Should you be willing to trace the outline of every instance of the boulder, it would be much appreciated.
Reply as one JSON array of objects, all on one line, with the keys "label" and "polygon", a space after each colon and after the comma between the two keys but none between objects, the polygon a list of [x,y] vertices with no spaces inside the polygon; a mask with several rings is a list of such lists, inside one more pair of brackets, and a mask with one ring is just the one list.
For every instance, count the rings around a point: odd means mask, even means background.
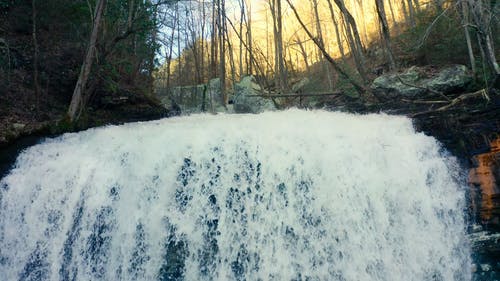
[{"label": "boulder", "polygon": [[382,101],[398,99],[420,99],[425,97],[433,92],[439,92],[445,94],[457,92],[465,89],[472,82],[472,77],[465,65],[454,65],[442,69],[436,72],[432,72],[425,68],[421,67],[412,67],[401,73],[383,75],[375,79],[371,85],[374,95]]},{"label": "boulder", "polygon": [[276,107],[273,102],[269,99],[257,96],[261,94],[261,88],[256,82],[254,76],[245,76],[240,82],[235,84],[235,94],[233,100],[233,105],[235,113],[260,113],[265,111],[269,111],[276,110]]},{"label": "boulder", "polygon": [[226,110],[221,92],[221,87],[220,78],[210,80],[207,84],[194,85],[190,86],[174,87],[170,89],[162,88],[161,87],[157,89],[157,96],[165,108],[172,112],[177,112],[180,114],[191,114],[205,112],[225,112]]},{"label": "boulder", "polygon": [[207,89],[208,106],[207,110],[213,113],[218,112],[224,112],[226,111],[225,104],[222,94],[221,87],[221,83],[220,78],[214,78],[216,79],[212,79],[208,82]]},{"label": "boulder", "polygon": [[299,81],[293,84],[291,89],[293,93],[295,93],[302,92],[302,91],[306,86],[310,84],[310,79],[306,77],[299,80]]},{"label": "boulder", "polygon": [[449,67],[442,69],[435,77],[426,80],[424,85],[427,87],[440,92],[447,93],[463,90],[471,83],[473,78],[471,74],[468,70],[466,66],[462,65],[457,65]]}]

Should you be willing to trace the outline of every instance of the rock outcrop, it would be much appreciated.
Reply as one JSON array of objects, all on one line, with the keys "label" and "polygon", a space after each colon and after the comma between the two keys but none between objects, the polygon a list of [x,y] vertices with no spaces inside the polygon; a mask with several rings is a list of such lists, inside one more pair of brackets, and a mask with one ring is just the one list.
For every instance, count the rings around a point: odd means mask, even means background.
[{"label": "rock outcrop", "polygon": [[235,85],[235,94],[233,100],[234,113],[260,113],[265,111],[269,111],[276,110],[276,107],[272,100],[257,96],[262,94],[260,86],[256,82],[254,76],[245,76],[240,82]]},{"label": "rock outcrop", "polygon": [[390,74],[386,74],[379,77],[374,80],[371,86],[374,94],[379,100],[384,101],[399,99],[420,99],[430,95],[434,95],[438,93],[446,94],[459,92],[467,88],[472,80],[472,76],[465,65],[454,65],[437,71],[431,71],[422,67],[411,67],[402,73]]},{"label": "rock outcrop", "polygon": [[173,112],[179,112],[179,114],[190,114],[206,112],[225,112],[224,102],[221,93],[221,87],[220,78],[210,80],[207,84],[189,86],[175,87],[169,90],[161,88],[157,89],[157,95],[164,107]]}]

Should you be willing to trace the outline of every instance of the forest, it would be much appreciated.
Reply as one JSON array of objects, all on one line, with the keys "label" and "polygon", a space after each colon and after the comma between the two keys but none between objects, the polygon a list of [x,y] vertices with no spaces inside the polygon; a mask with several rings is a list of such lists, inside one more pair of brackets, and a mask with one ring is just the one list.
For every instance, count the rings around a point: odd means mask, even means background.
[{"label": "forest", "polygon": [[[425,67],[429,73],[447,65],[465,64],[474,82],[460,93],[498,94],[500,68],[497,61],[499,40],[498,3],[493,0],[431,0],[300,0],[200,0],[184,1],[162,0],[45,0],[1,0],[0,6],[0,126],[3,142],[16,136],[16,130],[27,131],[56,126],[64,131],[116,122],[158,118],[169,114],[156,98],[159,91],[170,92],[176,87],[204,84],[215,78],[220,79],[223,104],[230,102],[236,83],[246,76],[252,75],[268,96],[293,94],[294,85],[306,77],[310,80],[306,92],[339,94],[357,99],[361,103],[375,104],[380,102],[369,86],[381,74],[402,72],[413,66]],[[280,99],[279,105],[285,108],[291,104],[287,99]],[[456,96],[444,97],[450,103],[457,104]]]}]

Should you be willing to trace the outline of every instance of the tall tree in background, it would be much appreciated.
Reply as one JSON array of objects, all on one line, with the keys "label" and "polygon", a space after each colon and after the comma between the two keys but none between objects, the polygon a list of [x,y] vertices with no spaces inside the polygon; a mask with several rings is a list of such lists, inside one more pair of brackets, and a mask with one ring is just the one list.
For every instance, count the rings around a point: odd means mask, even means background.
[{"label": "tall tree in background", "polygon": [[284,59],[283,40],[282,36],[283,32],[282,23],[282,15],[281,0],[269,0],[269,4],[272,18],[273,20],[273,29],[275,52],[275,76],[276,86],[282,93],[286,90],[288,86],[287,79],[287,71],[285,67]]},{"label": "tall tree in background", "polygon": [[334,26],[335,34],[337,42],[338,49],[342,59],[345,62],[346,57],[344,49],[343,37],[341,35],[339,28],[339,24],[331,1],[327,0],[329,1],[327,1],[330,13],[330,16]]},{"label": "tall tree in background", "polygon": [[[247,27],[247,36],[246,40],[247,42],[247,68],[248,68],[247,72],[248,74],[252,74],[253,73],[253,69],[252,68],[255,62],[254,60],[254,56],[252,52],[253,48],[253,45],[252,40],[253,42],[252,33],[252,5],[251,0],[247,3],[247,20],[248,18]],[[245,2],[248,0],[244,0]]]},{"label": "tall tree in background", "polygon": [[384,0],[375,0],[377,12],[382,33],[383,40],[385,47],[385,51],[387,55],[388,59],[389,65],[390,70],[394,70],[396,67],[395,59],[393,54],[390,35],[389,26],[386,15],[385,10],[384,4]]},{"label": "tall tree in background", "polygon": [[226,39],[225,41],[226,35],[226,17],[225,4],[225,0],[217,0],[218,20],[217,19],[219,50],[219,75],[221,87],[222,104],[227,104],[226,81]]},{"label": "tall tree in background", "polygon": [[[323,36],[321,21],[318,9],[318,0],[312,0],[313,7],[316,26],[317,34],[318,41],[322,44],[321,45],[325,46]],[[333,90],[333,81],[332,76],[330,70],[329,64],[322,64],[324,65],[324,69],[327,77],[329,90]],[[324,55],[321,55],[321,59],[324,59]]]},{"label": "tall tree in background", "polygon": [[476,67],[476,63],[472,46],[472,42],[470,32],[470,28],[471,24],[470,19],[470,15],[468,3],[467,1],[462,1],[461,6],[462,4],[462,9],[463,21],[464,31],[466,39],[467,46],[470,63],[471,69],[474,75],[477,73]]},{"label": "tall tree in background", "polygon": [[96,50],[97,39],[100,28],[101,21],[103,16],[104,8],[106,4],[106,0],[97,0],[95,11],[95,15],[93,18],[93,25],[91,34],[85,58],[83,62],[78,80],[76,84],[69,108],[67,113],[70,121],[72,122],[75,121],[83,108],[84,96],[87,93],[85,92]]},{"label": "tall tree in background", "polygon": [[[333,0],[341,12],[344,24],[349,47],[350,47],[352,55],[353,55],[357,70],[364,82],[368,80],[365,69],[366,67],[364,52],[364,49],[360,37],[356,22],[354,18],[347,8],[345,4],[344,0]],[[332,1],[328,0],[326,1]]]},{"label": "tall tree in background", "polygon": [[[407,0],[408,13],[409,17],[410,24],[412,28],[416,27],[416,19],[415,21],[416,14],[414,6],[413,0]],[[439,1],[441,0],[437,0]]]},{"label": "tall tree in background", "polygon": [[[244,23],[247,23],[246,16],[245,7],[246,5],[245,0],[240,0],[242,1],[238,1],[238,2],[240,6],[240,20],[239,31],[240,37],[242,33],[243,35],[243,27]],[[244,50],[243,45],[244,41],[240,39],[239,42],[239,76],[242,77],[244,72],[244,61],[243,56]]]},{"label": "tall tree in background", "polygon": [[495,51],[493,43],[492,27],[495,7],[495,1],[475,0],[466,0],[468,9],[471,14],[471,20],[475,29],[478,40],[477,40],[481,50],[481,55],[488,66],[496,83],[500,83],[500,67],[496,59]]},{"label": "tall tree in background", "polygon": [[179,14],[178,9],[174,9],[173,16],[172,15],[171,26],[168,27],[171,29],[171,34],[170,34],[168,42],[166,42],[166,45],[168,45],[168,48],[166,62],[166,90],[170,89],[171,81],[171,70],[173,51],[175,37],[175,33],[178,25],[179,25]]},{"label": "tall tree in background", "polygon": [[291,2],[291,0],[286,0],[293,12],[297,20],[309,37],[312,40],[335,70],[341,75],[360,93],[363,98],[371,96],[365,86],[357,82],[355,78],[351,77],[328,53],[322,44],[309,30],[300,17],[295,6]]},{"label": "tall tree in background", "polygon": [[217,75],[217,68],[218,38],[217,34],[218,26],[218,6],[217,1],[219,0],[213,0],[211,9],[212,13],[211,18],[211,38],[210,43],[211,41],[210,48],[210,76],[209,76],[211,79],[216,77]]}]

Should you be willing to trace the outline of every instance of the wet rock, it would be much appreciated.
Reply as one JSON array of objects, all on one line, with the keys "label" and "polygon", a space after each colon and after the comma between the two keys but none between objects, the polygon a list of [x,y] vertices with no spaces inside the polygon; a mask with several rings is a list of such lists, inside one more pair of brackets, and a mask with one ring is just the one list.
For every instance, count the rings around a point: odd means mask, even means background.
[{"label": "wet rock", "polygon": [[472,81],[472,76],[469,72],[466,66],[462,65],[456,65],[441,70],[438,75],[432,78],[424,80],[424,86],[432,89],[438,91],[445,93],[462,90],[466,88]]},{"label": "wet rock", "polygon": [[445,94],[458,92],[465,89],[472,82],[472,77],[465,65],[454,65],[435,72],[423,67],[412,67],[401,73],[383,75],[375,79],[371,85],[374,95],[382,101],[398,99],[422,99],[429,95],[434,95],[438,92]]},{"label": "wet rock", "polygon": [[265,111],[269,111],[276,110],[276,107],[272,101],[268,99],[257,96],[261,94],[261,88],[256,82],[254,76],[245,76],[240,82],[235,85],[235,95],[233,99],[233,104],[235,113],[260,113]]},{"label": "wet rock", "polygon": [[13,123],[12,125],[12,129],[16,131],[22,131],[26,126],[26,124],[20,123]]},{"label": "wet rock", "polygon": [[482,271],[487,272],[491,270],[491,265],[487,264],[481,264],[480,266]]}]

